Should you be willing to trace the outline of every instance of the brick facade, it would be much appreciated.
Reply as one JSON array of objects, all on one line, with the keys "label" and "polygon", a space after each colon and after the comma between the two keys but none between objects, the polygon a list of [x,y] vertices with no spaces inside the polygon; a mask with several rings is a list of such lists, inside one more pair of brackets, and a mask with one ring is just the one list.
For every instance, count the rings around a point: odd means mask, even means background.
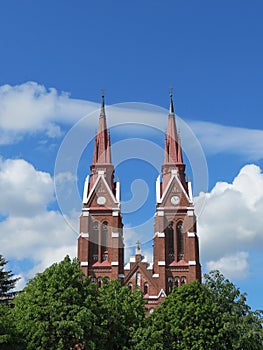
[{"label": "brick facade", "polygon": [[164,153],[164,163],[162,167],[162,176],[156,180],[156,211],[154,219],[153,256],[153,263],[147,262],[142,255],[138,241],[135,256],[130,258],[130,262],[124,266],[124,249],[122,217],[120,210],[120,182],[114,182],[114,167],[111,161],[110,138],[107,128],[103,95],[98,130],[95,141],[93,159],[90,169],[91,173],[86,179],[83,195],[83,206],[80,218],[80,234],[78,240],[78,256],[83,272],[100,284],[102,277],[112,279],[121,278],[124,285],[128,285],[132,289],[137,286],[142,290],[147,301],[147,307],[151,311],[169,294],[173,286],[178,286],[196,280],[201,281],[201,268],[199,256],[198,236],[196,230],[196,220],[192,195],[191,183],[186,181],[180,138],[176,128],[176,123],[171,94]]}]

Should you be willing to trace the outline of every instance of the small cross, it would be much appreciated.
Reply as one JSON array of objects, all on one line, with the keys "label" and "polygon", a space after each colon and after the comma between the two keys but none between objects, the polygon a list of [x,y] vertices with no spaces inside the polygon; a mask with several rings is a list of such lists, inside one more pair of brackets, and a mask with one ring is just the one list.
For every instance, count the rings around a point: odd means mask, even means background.
[{"label": "small cross", "polygon": [[104,96],[105,90],[103,87],[101,90],[102,96]]},{"label": "small cross", "polygon": [[171,86],[169,90],[170,90],[170,96],[172,96],[173,92],[173,88]]},{"label": "small cross", "polygon": [[140,246],[141,242],[139,240],[135,243],[137,244],[137,249],[140,249]]}]

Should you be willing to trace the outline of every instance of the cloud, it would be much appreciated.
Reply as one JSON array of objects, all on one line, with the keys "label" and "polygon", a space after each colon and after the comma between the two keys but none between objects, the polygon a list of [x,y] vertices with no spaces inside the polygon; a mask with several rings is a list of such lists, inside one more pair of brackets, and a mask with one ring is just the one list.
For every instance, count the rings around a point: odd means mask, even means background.
[{"label": "cloud", "polygon": [[16,139],[26,132],[44,132],[50,137],[56,137],[60,135],[61,131],[58,124],[62,122],[70,124],[75,122],[85,115],[98,108],[98,104],[88,101],[74,99],[70,98],[69,94],[64,92],[60,93],[54,88],[48,88],[35,82],[27,82],[23,84],[14,86],[8,85],[0,86],[0,144],[11,143],[18,140]]},{"label": "cloud", "polygon": [[225,126],[219,124],[200,121],[189,121],[189,124],[195,133],[202,146],[205,150],[206,154],[211,154],[211,155],[224,152],[230,154],[238,154],[244,156],[251,161],[262,159],[263,139],[263,131],[261,130],[241,128],[237,127]]},{"label": "cloud", "polygon": [[[22,159],[14,160],[0,160],[0,189],[1,193],[0,202],[0,212],[4,218],[0,223],[0,240],[1,252],[8,260],[12,259],[22,261],[26,259],[33,261],[34,268],[22,275],[22,281],[27,277],[31,277],[37,272],[41,271],[54,262],[62,259],[67,253],[72,257],[76,256],[76,240],[77,236],[66,223],[60,212],[46,209],[54,200],[53,178],[48,173],[36,170],[31,164]],[[62,175],[60,181],[64,180]]]},{"label": "cloud", "polygon": [[226,271],[229,277],[243,276],[245,278],[248,274],[248,252],[255,250],[262,250],[263,236],[262,228],[263,222],[262,211],[263,213],[263,175],[260,168],[252,163],[243,167],[235,178],[232,183],[222,182],[217,183],[210,193],[201,193],[199,197],[206,196],[206,204],[202,214],[199,218],[199,229],[201,249],[201,256],[208,269],[214,268],[218,268]]}]

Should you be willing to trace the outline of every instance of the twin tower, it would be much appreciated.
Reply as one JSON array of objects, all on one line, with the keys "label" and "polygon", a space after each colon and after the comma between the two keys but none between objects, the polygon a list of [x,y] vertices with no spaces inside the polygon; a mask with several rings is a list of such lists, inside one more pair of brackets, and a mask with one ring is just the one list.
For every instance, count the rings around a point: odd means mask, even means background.
[{"label": "twin tower", "polygon": [[83,194],[83,206],[80,218],[80,234],[78,240],[78,258],[84,273],[100,286],[105,278],[110,280],[120,278],[124,285],[128,285],[131,290],[137,287],[141,289],[147,302],[147,307],[150,313],[171,291],[173,286],[179,287],[183,284],[196,280],[201,281],[201,267],[199,259],[199,248],[191,183],[186,181],[185,170],[180,139],[176,126],[172,95],[170,95],[170,106],[164,150],[164,160],[161,173],[156,182],[156,211],[154,217],[153,254],[153,262],[149,263],[142,257],[139,244],[136,249],[136,255],[130,258],[130,262],[124,265],[124,244],[119,181],[114,182],[114,167],[111,160],[110,137],[107,127],[103,95],[98,129],[95,140],[92,164],[90,168],[90,174],[86,179]]}]

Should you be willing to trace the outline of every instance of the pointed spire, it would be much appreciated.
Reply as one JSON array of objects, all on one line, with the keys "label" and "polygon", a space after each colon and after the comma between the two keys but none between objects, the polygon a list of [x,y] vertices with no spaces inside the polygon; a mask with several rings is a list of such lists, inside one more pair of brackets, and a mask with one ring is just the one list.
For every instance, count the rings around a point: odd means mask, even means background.
[{"label": "pointed spire", "polygon": [[172,91],[173,93],[173,89],[171,86],[170,91],[170,106],[169,113],[170,115],[174,115],[174,108],[172,96],[173,96]]},{"label": "pointed spire", "polygon": [[98,164],[110,164],[111,162],[110,141],[110,136],[107,127],[105,109],[104,90],[102,90],[102,96],[101,109],[100,113],[98,129],[95,141],[93,156],[93,165]]},{"label": "pointed spire", "polygon": [[102,95],[101,108],[100,117],[105,117],[105,106],[104,93],[104,89],[102,89]]}]

